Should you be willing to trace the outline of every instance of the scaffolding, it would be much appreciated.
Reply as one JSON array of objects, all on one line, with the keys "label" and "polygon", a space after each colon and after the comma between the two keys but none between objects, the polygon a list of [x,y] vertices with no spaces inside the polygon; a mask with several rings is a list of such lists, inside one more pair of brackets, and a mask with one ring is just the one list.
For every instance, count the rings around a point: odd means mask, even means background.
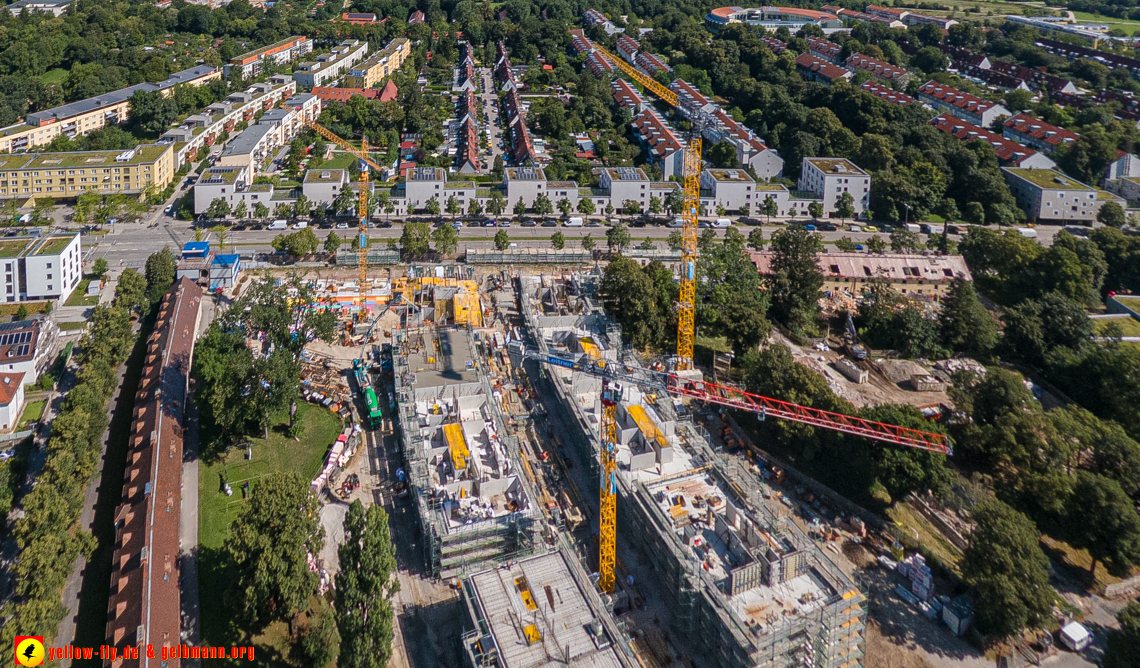
[{"label": "scaffolding", "polygon": [[568,264],[573,265],[589,264],[593,262],[593,252],[581,249],[521,248],[499,250],[495,249],[472,249],[466,251],[466,263],[471,264],[521,265],[531,264],[542,265]]},{"label": "scaffolding", "polygon": [[[756,526],[786,542],[795,553],[794,572],[820,594],[806,605],[793,606],[795,612],[759,622],[740,613],[732,585],[705,570],[645,482],[626,467],[617,476],[619,534],[646,556],[667,606],[673,611],[674,631],[694,642],[708,665],[732,668],[749,666],[839,668],[861,665],[867,599],[861,587],[833,565],[805,534],[755,501],[764,498],[758,477],[713,451],[706,430],[676,416],[671,401],[657,401],[654,409],[663,423],[674,422],[679,442],[692,469],[677,475],[699,470],[716,482],[739,511],[746,514]],[[562,329],[576,330],[578,340],[588,336],[622,361],[635,362],[620,346],[620,331],[587,296],[589,276],[575,276],[575,292],[587,307],[573,316],[560,306],[554,286],[541,282],[519,280],[517,287],[522,315],[534,347],[549,354]],[[599,416],[587,412],[578,394],[591,391],[588,377],[538,365],[531,373],[540,388],[557,396],[556,408],[565,425],[579,427],[563,435],[597,476]],[[657,424],[651,427],[644,415],[633,416],[650,439],[658,437]],[[644,395],[667,396],[663,388],[645,387]]]}]

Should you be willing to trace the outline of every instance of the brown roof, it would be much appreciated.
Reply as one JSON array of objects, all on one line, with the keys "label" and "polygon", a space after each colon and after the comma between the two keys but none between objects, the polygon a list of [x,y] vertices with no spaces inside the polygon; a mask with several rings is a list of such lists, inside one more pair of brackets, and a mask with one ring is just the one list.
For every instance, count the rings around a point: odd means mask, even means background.
[{"label": "brown roof", "polygon": [[[180,522],[182,476],[183,418],[190,364],[197,330],[202,289],[188,278],[182,278],[163,299],[155,326],[147,344],[145,365],[137,392],[121,501],[115,516],[116,542],[110,588],[106,643],[119,648],[150,644],[160,653],[162,647],[180,645],[181,612],[179,580]],[[118,662],[116,666],[139,666],[141,661]],[[168,660],[167,668],[178,668],[179,659]]]},{"label": "brown roof", "polygon": [[0,363],[13,364],[29,360],[35,357],[41,333],[41,325],[39,320],[23,320],[0,325]]},{"label": "brown roof", "polygon": [[12,403],[21,386],[25,373],[21,372],[19,373],[0,373],[0,405],[6,406]]},{"label": "brown roof", "polygon": [[[940,256],[892,254],[876,255],[860,253],[824,253],[817,256],[817,263],[826,278],[854,278],[862,280],[880,276],[899,280],[907,278],[937,281],[949,281],[958,276],[973,280],[963,257],[958,255]],[[750,252],[750,258],[760,274],[765,275],[771,273],[770,266],[773,252]]]}]

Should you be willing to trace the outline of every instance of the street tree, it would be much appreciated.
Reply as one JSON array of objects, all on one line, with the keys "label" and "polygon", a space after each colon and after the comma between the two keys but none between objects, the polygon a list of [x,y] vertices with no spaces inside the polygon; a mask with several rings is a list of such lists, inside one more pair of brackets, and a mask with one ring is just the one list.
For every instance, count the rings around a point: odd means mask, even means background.
[{"label": "street tree", "polygon": [[771,217],[778,214],[779,210],[778,204],[774,197],[767,197],[763,203],[761,211],[767,218],[767,222],[771,224]]},{"label": "street tree", "polygon": [[429,252],[430,248],[431,229],[427,223],[404,223],[400,244],[405,255],[412,258],[422,257]]},{"label": "street tree", "polygon": [[678,230],[673,230],[667,235],[666,243],[669,249],[675,252],[683,250],[684,241],[682,232]]},{"label": "street tree", "polygon": [[248,206],[245,200],[241,200],[238,204],[234,209],[233,213],[236,218],[241,219],[246,219],[248,212]]},{"label": "street tree", "polygon": [[503,197],[496,191],[488,203],[487,208],[488,213],[493,216],[498,216],[502,214],[505,208],[505,203]]},{"label": "street tree", "polygon": [[268,217],[270,213],[268,207],[263,203],[259,202],[254,205],[253,214],[255,218],[262,219]]},{"label": "street tree", "polygon": [[456,215],[462,213],[462,208],[459,204],[458,199],[453,195],[447,198],[445,210],[454,219]]},{"label": "street tree", "polygon": [[376,210],[380,210],[384,212],[387,220],[388,216],[394,209],[389,190],[382,190],[374,197],[369,199],[370,208]]},{"label": "street tree", "polygon": [[769,243],[773,256],[770,264],[771,274],[767,280],[772,314],[790,328],[801,331],[814,331],[819,312],[818,299],[823,283],[823,275],[818,265],[817,257],[823,250],[822,236],[800,228],[789,228],[775,233]]},{"label": "street tree", "polygon": [[211,231],[216,237],[219,248],[224,251],[229,229],[226,225],[218,225],[210,229]]},{"label": "street tree", "polygon": [[631,243],[631,236],[625,223],[618,222],[606,231],[607,246],[611,252],[621,253]]},{"label": "street tree", "polygon": [[483,206],[478,199],[472,199],[468,207],[467,214],[470,218],[475,218],[483,214]]},{"label": "street tree", "polygon": [[638,246],[638,250],[648,251],[652,251],[656,249],[656,243],[652,239],[646,238]]},{"label": "street tree", "polygon": [[544,193],[539,195],[535,198],[534,205],[534,209],[535,213],[541,216],[546,216],[553,213],[553,205],[549,197]]},{"label": "street tree", "polygon": [[641,213],[641,208],[640,203],[635,200],[629,199],[623,201],[622,206],[622,210],[623,214],[632,218],[633,217]]},{"label": "street tree", "polygon": [[50,197],[35,199],[33,207],[33,218],[37,223],[41,223],[49,221],[56,207],[54,198]]},{"label": "street tree", "polygon": [[226,200],[219,197],[212,200],[206,211],[206,214],[208,218],[219,220],[227,217],[230,213],[230,206]]},{"label": "street tree", "polygon": [[551,244],[554,249],[561,250],[565,249],[565,237],[562,232],[555,232],[551,237]]},{"label": "street tree", "polygon": [[439,198],[434,196],[425,202],[424,212],[433,217],[438,217],[441,211]]},{"label": "street tree", "polygon": [[607,201],[607,203],[604,209],[605,216],[611,216],[615,213],[615,208],[613,207],[612,202]]},{"label": "street tree", "polygon": [[331,255],[335,255],[344,241],[337,235],[335,231],[330,231],[323,245],[325,252]]},{"label": "street tree", "polygon": [[457,250],[459,237],[458,232],[452,225],[445,225],[435,228],[430,237],[435,243],[436,252],[444,256],[452,254]]},{"label": "street tree", "polygon": [[655,218],[663,212],[664,208],[663,203],[661,198],[656,196],[651,196],[649,202],[649,213],[653,215]]},{"label": "street tree", "polygon": [[814,201],[809,204],[808,209],[808,213],[813,219],[817,219],[823,215],[823,206],[821,202],[817,201]]},{"label": "street tree", "polygon": [[173,255],[167,246],[161,250],[148,256],[145,265],[145,274],[147,286],[147,298],[152,303],[157,303],[169,291],[175,280],[177,266]]},{"label": "street tree", "polygon": [[973,513],[975,528],[970,537],[970,544],[959,563],[963,579],[974,588],[974,603],[978,624],[982,631],[1000,637],[1009,637],[1028,627],[1037,627],[1048,620],[1055,596],[1048,583],[1047,560],[1039,545],[1040,532],[1028,518],[999,500],[992,499],[979,506]]},{"label": "street tree", "polygon": [[919,236],[915,232],[900,228],[891,232],[889,236],[891,250],[896,253],[918,253],[922,251],[923,245]]},{"label": "street tree", "polygon": [[516,217],[522,217],[526,213],[527,207],[521,196],[516,203],[513,208],[513,212]]},{"label": "street tree", "polygon": [[115,291],[115,298],[116,304],[134,312],[140,312],[146,299],[146,278],[133,268],[128,267],[120,274]]},{"label": "street tree", "polygon": [[868,251],[872,253],[879,254],[884,253],[887,247],[887,243],[884,240],[881,235],[873,234],[866,240],[865,244]]},{"label": "street tree", "polygon": [[336,660],[339,654],[341,639],[337,626],[336,616],[331,606],[322,598],[317,598],[314,607],[310,607],[307,613],[308,625],[300,642],[301,650],[309,665],[319,668],[326,668]]},{"label": "street tree", "polygon": [[499,229],[494,238],[494,245],[499,251],[506,250],[510,247],[509,235],[505,229]]},{"label": "street tree", "polygon": [[348,213],[354,207],[355,199],[353,191],[348,188],[343,188],[333,201],[333,208],[337,215]]},{"label": "street tree", "polygon": [[281,202],[276,205],[274,209],[274,215],[281,218],[288,218],[293,215],[294,207],[287,203]]},{"label": "street tree", "polygon": [[584,197],[579,200],[577,207],[577,212],[587,216],[591,215],[595,213],[595,204],[593,200],[587,197]]},{"label": "street tree", "polygon": [[763,235],[762,228],[757,227],[749,231],[747,239],[747,246],[757,251],[763,250],[765,244],[767,243]]},{"label": "street tree", "polygon": [[724,216],[728,210],[722,204],[718,204],[715,208],[715,212],[717,216]]},{"label": "street tree", "polygon": [[311,214],[313,206],[311,201],[303,194],[298,196],[293,205],[293,218],[309,217]]},{"label": "street tree", "polygon": [[234,583],[231,609],[238,611],[251,628],[260,628],[273,619],[287,619],[303,608],[308,598],[316,593],[319,579],[317,573],[308,567],[307,554],[320,554],[325,541],[324,531],[320,524],[317,501],[310,491],[308,481],[295,471],[277,471],[259,479],[250,498],[231,526],[222,550],[234,568]]},{"label": "street tree", "polygon": [[335,603],[341,640],[341,655],[337,668],[385,668],[391,659],[394,633],[394,613],[391,599],[399,589],[395,551],[391,538],[388,515],[380,505],[373,504],[366,511],[358,500],[348,508],[344,523],[345,543],[338,550],[339,567],[335,580]]},{"label": "street tree", "polygon": [[595,247],[595,242],[590,234],[588,234],[581,238],[580,243],[582,248],[587,251],[592,251]]},{"label": "street tree", "polygon": [[1101,206],[1097,213],[1096,220],[1109,227],[1119,228],[1124,226],[1126,222],[1126,217],[1123,208],[1118,204],[1114,202],[1107,202]]},{"label": "street tree", "polygon": [[562,215],[567,216],[572,212],[573,206],[569,199],[565,198],[560,198],[557,204],[557,208]]},{"label": "street tree", "polygon": [[858,244],[851,239],[850,237],[845,235],[834,242],[838,251],[848,253],[858,251]]},{"label": "street tree", "polygon": [[[73,208],[73,220],[79,224],[85,224],[93,220],[96,210],[102,202],[102,196],[92,190],[87,190],[78,196],[75,206]],[[15,214],[18,209],[15,199],[10,199],[13,209],[11,213],[6,212],[6,217],[10,219],[15,217]]]},{"label": "street tree", "polygon": [[109,264],[105,258],[100,257],[95,260],[92,266],[92,272],[95,277],[100,279],[105,276],[109,268]]}]

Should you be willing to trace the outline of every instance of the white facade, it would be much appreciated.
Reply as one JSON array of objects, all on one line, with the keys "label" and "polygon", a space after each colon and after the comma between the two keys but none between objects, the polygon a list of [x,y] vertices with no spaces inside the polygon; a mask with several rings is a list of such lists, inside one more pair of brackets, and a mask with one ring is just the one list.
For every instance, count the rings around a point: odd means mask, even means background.
[{"label": "white facade", "polygon": [[256,76],[265,70],[267,65],[271,67],[283,65],[312,52],[312,41],[304,36],[295,36],[232,59],[224,68],[224,74],[227,79],[236,71],[242,78],[246,79]]},{"label": "white facade", "polygon": [[349,180],[347,170],[339,169],[326,170],[312,169],[306,173],[302,188],[303,193],[306,198],[315,204],[330,204],[347,188]]},{"label": "white facade", "polygon": [[702,171],[700,178],[700,189],[712,192],[711,206],[707,209],[714,212],[717,206],[722,206],[728,211],[739,211],[747,205],[752,213],[756,212],[755,190],[756,182],[742,169],[715,169]]},{"label": "white facade", "polygon": [[444,189],[446,185],[446,172],[442,168],[415,168],[407,172],[405,187],[405,205],[408,212],[422,210],[428,201],[434,197],[440,202],[441,212],[445,204]]},{"label": "white facade", "polygon": [[[540,167],[518,167],[504,169],[505,202],[508,210],[512,210],[516,203],[521,199],[526,205],[528,209],[533,207],[535,201],[540,193],[549,196],[545,174]],[[557,203],[552,197],[552,204]]]},{"label": "white facade", "polygon": [[245,202],[248,217],[253,216],[254,209],[258,203],[265,205],[271,213],[277,204],[273,199],[274,187],[270,184],[249,185],[252,181],[248,167],[242,166],[219,166],[215,165],[202,174],[194,187],[194,214],[204,214],[213,200],[219,198],[225,201],[230,207],[231,212],[236,210],[240,203]]},{"label": "white facade", "polygon": [[23,379],[25,374],[21,373],[0,373],[0,431],[8,431],[14,429],[19,418],[25,402],[25,396]]},{"label": "white facade", "polygon": [[848,160],[841,158],[808,157],[803,159],[800,178],[796,185],[798,189],[816,194],[822,201],[825,216],[834,213],[839,199],[844,192],[851,193],[855,215],[859,217],[868,207],[871,176]]},{"label": "white facade", "polygon": [[368,43],[357,40],[346,40],[329,52],[321,55],[316,62],[312,61],[301,63],[298,70],[293,73],[293,77],[298,86],[309,89],[324,85],[328,82],[334,80],[349,71],[353,65],[363,60],[368,50]]},{"label": "white facade", "polygon": [[1121,198],[1106,192],[1097,190],[1083,183],[1052,170],[1040,170],[1016,168],[1002,168],[1003,174],[1017,203],[1025,212],[1029,221],[1071,221],[1091,224],[1102,206],[1108,202],[1115,202],[1123,208],[1127,203]]},{"label": "white facade", "polygon": [[66,301],[81,279],[82,272],[80,235],[76,234],[70,237],[63,235],[50,235],[42,239],[17,238],[12,241],[24,241],[28,244],[16,256],[0,258],[0,300],[9,303],[31,301],[53,300]]},{"label": "white facade", "polygon": [[647,211],[651,194],[651,181],[640,168],[608,168],[603,170],[599,178],[599,184],[600,188],[609,192],[609,203],[616,209],[622,209],[625,201],[630,200],[638,202],[642,211]]}]

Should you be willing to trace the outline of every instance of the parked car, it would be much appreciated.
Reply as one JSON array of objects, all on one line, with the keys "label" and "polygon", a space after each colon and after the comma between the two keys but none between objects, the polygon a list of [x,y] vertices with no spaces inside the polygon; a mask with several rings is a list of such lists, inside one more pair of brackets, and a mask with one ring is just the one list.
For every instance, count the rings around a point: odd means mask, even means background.
[{"label": "parked car", "polygon": [[537,221],[528,219],[529,220],[522,221],[524,222],[520,225],[523,227],[535,227],[538,225]]},{"label": "parked car", "polygon": [[498,221],[494,219],[485,219],[482,224],[485,227],[495,227],[498,225]]},{"label": "parked car", "polygon": [[547,220],[542,223],[542,227],[556,227],[559,225],[559,221],[550,219],[552,220]]},{"label": "parked car", "polygon": [[511,224],[509,220],[504,219],[498,222],[498,227],[503,228],[507,228],[511,226]]},{"label": "parked car", "polygon": [[601,227],[601,223],[595,220],[592,220],[585,224],[585,228],[586,227],[594,228]]},{"label": "parked car", "polygon": [[242,224],[238,224],[231,228],[231,231],[237,232],[238,231],[244,231],[247,229],[246,225]]},{"label": "parked car", "polygon": [[349,225],[345,222],[341,222],[336,224],[335,228],[338,229],[348,229]]},{"label": "parked car", "polygon": [[808,223],[810,224],[805,224],[803,225],[803,229],[807,231],[816,231],[816,226],[813,224]]},{"label": "parked car", "polygon": [[822,223],[817,226],[820,231],[836,231],[839,229],[836,225],[829,223]]}]

